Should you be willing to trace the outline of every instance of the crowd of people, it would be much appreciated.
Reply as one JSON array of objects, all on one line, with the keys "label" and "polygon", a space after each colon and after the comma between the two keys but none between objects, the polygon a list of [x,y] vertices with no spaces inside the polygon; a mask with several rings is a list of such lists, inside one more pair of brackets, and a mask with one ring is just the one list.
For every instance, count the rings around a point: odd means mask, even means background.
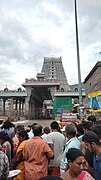
[{"label": "crowd of people", "polygon": [[39,124],[35,123],[28,127],[31,129],[25,129],[24,125],[19,125],[15,126],[9,119],[4,122],[0,129],[0,180],[5,180],[9,179],[9,172],[12,170],[20,170],[18,175],[17,175],[12,179],[17,180],[75,180],[101,180],[101,126],[100,122],[101,121],[97,122],[95,116],[89,116],[86,120],[82,119],[80,125],[72,122],[67,123],[65,127],[61,130],[57,121],[51,121],[50,126],[43,127]]}]

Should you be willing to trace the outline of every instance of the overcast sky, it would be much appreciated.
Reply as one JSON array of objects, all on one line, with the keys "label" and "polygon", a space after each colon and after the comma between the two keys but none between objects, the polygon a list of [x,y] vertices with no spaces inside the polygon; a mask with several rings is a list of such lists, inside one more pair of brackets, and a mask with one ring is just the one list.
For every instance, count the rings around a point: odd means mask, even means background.
[{"label": "overcast sky", "polygon": [[[10,89],[16,89],[24,83],[26,78],[36,78],[37,73],[41,71],[43,63],[44,57],[58,57],[62,56],[62,60],[65,71],[67,78],[69,84],[74,84],[78,82],[77,59],[76,54],[75,31],[74,1],[75,0],[0,0],[0,89],[4,89],[6,85]],[[101,54],[98,53],[101,51],[101,0],[77,0],[78,18],[79,37],[80,51],[81,77],[82,82],[83,81],[96,63],[97,61],[101,60]]]}]

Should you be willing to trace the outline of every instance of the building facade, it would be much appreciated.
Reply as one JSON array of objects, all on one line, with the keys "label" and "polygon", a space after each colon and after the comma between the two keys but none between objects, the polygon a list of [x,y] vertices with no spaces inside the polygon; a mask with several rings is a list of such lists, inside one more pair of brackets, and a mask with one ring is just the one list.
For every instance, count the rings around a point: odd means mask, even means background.
[{"label": "building facade", "polygon": [[[44,57],[43,65],[42,68],[41,72],[37,74],[36,78],[25,79],[25,82],[21,85],[25,88],[25,92],[18,88],[18,90],[14,92],[15,91],[11,91],[6,88],[5,90],[0,92],[0,99],[2,99],[3,107],[1,111],[2,114],[13,115],[21,116],[21,115],[26,117],[26,119],[39,119],[43,114],[47,113],[52,110],[52,108],[56,94],[57,93],[63,94],[61,96],[61,97],[66,96],[66,97],[71,96],[68,94],[72,91],[74,92],[74,96],[73,94],[72,99],[74,99],[75,103],[78,103],[78,100],[79,96],[77,95],[79,90],[77,84],[73,86],[74,87],[69,86],[64,69],[62,62],[62,58],[60,57]],[[5,106],[7,101],[9,106]],[[9,101],[7,100],[10,99]]]},{"label": "building facade", "polygon": [[94,92],[99,91],[101,91],[101,78],[100,80],[101,76],[101,61],[98,61],[90,72],[87,76],[84,81],[85,86],[85,90],[86,94],[87,95]]},{"label": "building facade", "polygon": [[[88,103],[88,95],[91,94],[95,94],[97,92],[101,91],[101,61],[98,61],[87,76],[84,81],[85,87],[86,99],[86,103]],[[101,112],[96,112],[96,111],[92,109],[93,110],[90,110],[96,117],[97,120],[101,120]]]}]

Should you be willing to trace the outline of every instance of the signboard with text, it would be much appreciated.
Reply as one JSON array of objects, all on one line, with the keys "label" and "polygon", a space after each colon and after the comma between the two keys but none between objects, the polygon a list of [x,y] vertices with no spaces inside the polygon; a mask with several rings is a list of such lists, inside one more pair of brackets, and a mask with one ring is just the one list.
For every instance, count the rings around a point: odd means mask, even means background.
[{"label": "signboard with text", "polygon": [[62,116],[62,121],[73,121],[77,120],[77,114],[69,113],[63,113]]}]

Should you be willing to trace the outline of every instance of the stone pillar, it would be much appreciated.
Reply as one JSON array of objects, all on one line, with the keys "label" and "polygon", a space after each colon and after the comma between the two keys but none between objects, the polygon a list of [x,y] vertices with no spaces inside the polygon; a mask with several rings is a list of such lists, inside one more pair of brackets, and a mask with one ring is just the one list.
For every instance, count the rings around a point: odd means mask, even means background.
[{"label": "stone pillar", "polygon": [[17,112],[18,103],[18,99],[16,99],[15,106],[15,111]]},{"label": "stone pillar", "polygon": [[3,100],[3,114],[5,117],[5,104],[6,100],[4,98]]},{"label": "stone pillar", "polygon": [[31,114],[32,118],[35,118],[35,106],[34,97],[31,102]]},{"label": "stone pillar", "polygon": [[42,111],[42,116],[44,119],[45,115],[45,104],[43,102]]},{"label": "stone pillar", "polygon": [[15,113],[16,118],[18,115],[18,99],[15,99],[15,109],[14,107]]},{"label": "stone pillar", "polygon": [[14,102],[14,99],[11,99],[10,103],[11,101],[11,116],[15,115],[13,113]]},{"label": "stone pillar", "polygon": [[27,96],[25,100],[25,114],[26,118],[28,118],[29,119],[31,114],[29,113],[31,113],[30,110],[30,103],[31,91],[31,87],[26,87],[27,95]]},{"label": "stone pillar", "polygon": [[54,90],[55,94],[57,91],[57,87],[55,85]]},{"label": "stone pillar", "polygon": [[56,92],[56,88],[52,87],[51,90],[51,95],[53,101],[54,99],[54,93]]},{"label": "stone pillar", "polygon": [[24,116],[24,100],[22,100],[22,116]]},{"label": "stone pillar", "polygon": [[19,99],[19,116],[21,116],[21,99]]}]

